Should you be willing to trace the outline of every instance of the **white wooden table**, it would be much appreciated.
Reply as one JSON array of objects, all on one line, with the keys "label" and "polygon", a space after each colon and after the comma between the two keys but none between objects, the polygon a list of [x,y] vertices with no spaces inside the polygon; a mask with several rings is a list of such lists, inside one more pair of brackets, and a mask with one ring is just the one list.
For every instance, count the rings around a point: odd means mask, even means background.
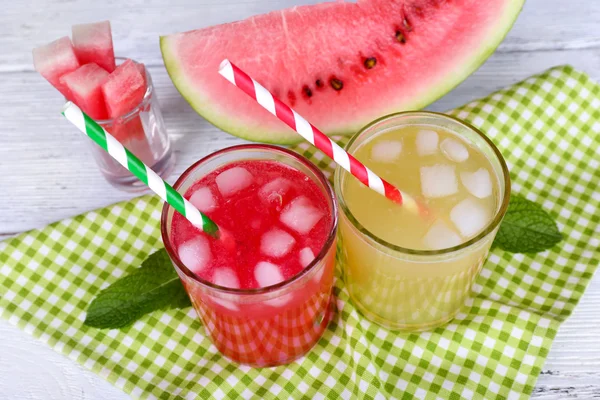
[{"label": "white wooden table", "polygon": [[[128,194],[117,191],[105,182],[85,150],[83,139],[58,113],[63,99],[32,69],[31,48],[70,33],[70,24],[110,19],[112,23],[116,53],[144,62],[150,69],[178,160],[175,176],[200,157],[217,149],[241,142],[215,128],[194,113],[173,87],[164,69],[158,45],[158,36],[244,18],[251,15],[298,4],[316,3],[316,0],[130,0],[123,2],[116,0],[93,1],[33,0],[11,1],[3,0],[0,15],[0,191],[0,239],[71,216],[129,198]],[[487,63],[461,85],[429,108],[441,111],[455,107],[555,65],[569,63],[600,80],[600,3],[596,0],[528,0],[522,13],[508,37]],[[0,320],[0,399],[119,399],[128,397],[100,378]],[[534,398],[552,399],[600,397],[600,274],[594,280],[574,314],[560,329],[533,394]]]}]

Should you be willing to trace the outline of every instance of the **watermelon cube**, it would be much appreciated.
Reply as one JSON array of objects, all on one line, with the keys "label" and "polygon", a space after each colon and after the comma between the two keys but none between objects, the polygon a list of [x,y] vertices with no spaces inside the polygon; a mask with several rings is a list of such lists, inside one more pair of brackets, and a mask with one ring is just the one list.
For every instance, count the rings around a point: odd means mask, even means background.
[{"label": "watermelon cube", "polygon": [[147,86],[146,76],[146,72],[145,65],[142,63],[136,63],[136,66],[142,76],[144,80],[144,85]]},{"label": "watermelon cube", "polygon": [[69,89],[73,101],[86,113],[92,118],[98,120],[103,120],[108,118],[108,114],[106,108],[101,88],[102,85],[109,75],[108,72],[94,63],[90,63],[82,66],[76,70],[62,76],[60,80],[63,85]]},{"label": "watermelon cube", "polygon": [[116,66],[115,61],[110,23],[109,20],[95,23],[72,25],[72,39],[75,52],[81,64],[95,63],[109,72],[113,72]]},{"label": "watermelon cube", "polygon": [[73,46],[69,37],[65,36],[48,44],[33,49],[33,58],[34,68],[49,82],[67,98],[71,100],[71,95],[68,89],[60,81],[61,76],[65,74],[73,71],[79,68],[80,64],[74,50]]},{"label": "watermelon cube", "polygon": [[110,118],[117,118],[133,110],[143,99],[146,92],[146,81],[144,76],[140,72],[140,70],[136,63],[131,60],[126,60],[123,64],[119,65],[109,76],[102,86],[102,90]]}]

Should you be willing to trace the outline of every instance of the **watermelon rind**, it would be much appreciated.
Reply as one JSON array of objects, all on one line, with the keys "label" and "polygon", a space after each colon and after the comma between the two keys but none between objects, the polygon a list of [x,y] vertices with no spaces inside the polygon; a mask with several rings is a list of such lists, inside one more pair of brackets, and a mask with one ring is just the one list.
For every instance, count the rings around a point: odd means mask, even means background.
[{"label": "watermelon rind", "polygon": [[[249,126],[235,117],[235,110],[231,110],[231,115],[225,116],[216,111],[209,96],[194,89],[195,84],[187,79],[169,42],[169,36],[160,36],[160,46],[165,66],[168,73],[176,88],[196,112],[217,127],[226,132],[246,140],[253,141],[286,145],[298,143],[303,139],[282,122],[280,129],[275,129]],[[413,98],[411,102],[400,105],[392,105],[387,109],[381,110],[380,116],[406,110],[422,109],[440,98],[457,86],[482,65],[503,40],[512,27],[523,6],[525,0],[506,0],[503,14],[495,20],[495,26],[488,29],[488,35],[480,40],[481,46],[472,49],[471,54],[465,57],[463,63],[457,64],[447,71],[441,84],[433,85],[430,89]],[[353,135],[370,121],[351,122],[346,120],[347,125],[342,125],[337,129],[324,132],[330,136],[337,135]]]}]

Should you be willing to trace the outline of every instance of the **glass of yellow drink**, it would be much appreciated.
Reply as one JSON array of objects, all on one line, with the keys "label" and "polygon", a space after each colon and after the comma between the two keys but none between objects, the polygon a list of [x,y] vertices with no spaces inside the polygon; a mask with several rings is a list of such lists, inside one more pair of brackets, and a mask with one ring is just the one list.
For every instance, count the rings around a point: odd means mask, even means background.
[{"label": "glass of yellow drink", "polygon": [[402,190],[416,197],[428,210],[428,215],[421,215],[396,204],[363,185],[356,179],[338,167],[335,174],[335,188],[340,205],[339,233],[341,246],[339,254],[345,282],[353,302],[366,317],[383,326],[393,329],[416,331],[434,328],[451,320],[463,305],[480,270],[508,206],[510,194],[510,180],[506,163],[496,146],[482,133],[475,128],[453,117],[431,112],[406,112],[387,116],[372,122],[351,139],[345,149],[381,177]]}]

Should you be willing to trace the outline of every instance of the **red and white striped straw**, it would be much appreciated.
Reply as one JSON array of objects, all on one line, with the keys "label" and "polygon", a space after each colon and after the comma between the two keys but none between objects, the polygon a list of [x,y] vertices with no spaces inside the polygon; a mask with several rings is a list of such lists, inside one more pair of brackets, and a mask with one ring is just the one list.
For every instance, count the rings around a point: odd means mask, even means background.
[{"label": "red and white striped straw", "polygon": [[220,74],[256,101],[264,108],[274,115],[336,162],[340,166],[357,178],[360,182],[389,199],[413,211],[417,212],[420,208],[415,199],[381,178],[343,149],[318,129],[280,100],[274,96],[265,88],[228,60],[224,59],[220,65],[219,70]]}]

